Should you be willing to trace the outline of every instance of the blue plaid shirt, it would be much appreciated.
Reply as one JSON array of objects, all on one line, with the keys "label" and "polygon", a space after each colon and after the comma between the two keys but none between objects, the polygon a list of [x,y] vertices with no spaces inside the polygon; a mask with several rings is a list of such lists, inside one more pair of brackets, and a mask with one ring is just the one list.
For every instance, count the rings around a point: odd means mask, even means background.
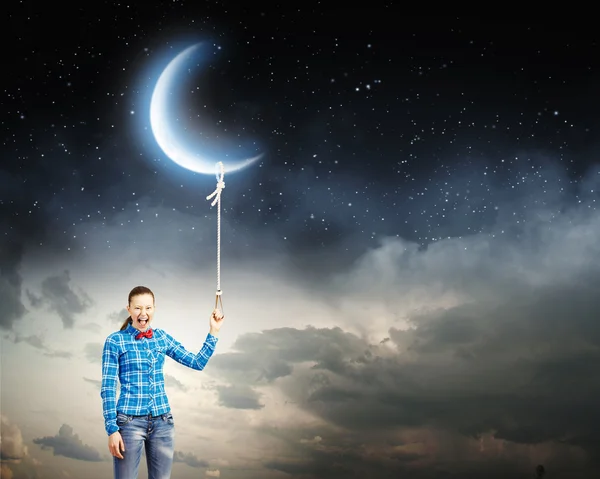
[{"label": "blue plaid shirt", "polygon": [[[191,353],[166,332],[160,329],[153,329],[153,337],[149,339],[144,337],[138,340],[134,337],[140,332],[129,323],[126,329],[112,333],[107,338],[104,345],[102,357],[102,376],[101,393],[106,432],[109,436],[120,429],[116,423],[117,411],[127,415],[148,415],[156,416],[169,412],[170,408],[165,391],[163,369],[165,355],[188,367],[197,370],[203,370],[214,351],[218,339],[209,333],[201,350],[196,354]],[[117,403],[117,378],[122,386]]]}]

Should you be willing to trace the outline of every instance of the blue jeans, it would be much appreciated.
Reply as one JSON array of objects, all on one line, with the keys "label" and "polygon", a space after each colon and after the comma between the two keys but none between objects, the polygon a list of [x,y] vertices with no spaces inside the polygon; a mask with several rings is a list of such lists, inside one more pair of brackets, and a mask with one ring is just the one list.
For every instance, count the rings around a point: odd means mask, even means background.
[{"label": "blue jeans", "polygon": [[124,459],[113,457],[114,465],[114,479],[137,479],[139,466],[142,454],[142,449],[145,448],[148,471],[148,479],[170,479],[174,452],[174,422],[171,412],[158,416],[134,416],[117,413],[117,424],[124,443],[125,451],[121,453]]}]

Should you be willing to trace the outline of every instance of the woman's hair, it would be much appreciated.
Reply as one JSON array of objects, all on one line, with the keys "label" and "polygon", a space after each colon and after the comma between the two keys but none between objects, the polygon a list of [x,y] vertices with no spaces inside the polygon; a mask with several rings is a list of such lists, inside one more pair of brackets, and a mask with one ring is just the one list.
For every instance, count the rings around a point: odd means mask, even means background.
[{"label": "woman's hair", "polygon": [[[146,294],[150,294],[155,301],[154,293],[148,288],[144,286],[137,286],[130,291],[128,298],[128,305],[130,304],[133,297],[140,295]],[[128,325],[132,322],[131,316],[129,316],[124,322],[121,327],[120,330],[126,329]]]}]

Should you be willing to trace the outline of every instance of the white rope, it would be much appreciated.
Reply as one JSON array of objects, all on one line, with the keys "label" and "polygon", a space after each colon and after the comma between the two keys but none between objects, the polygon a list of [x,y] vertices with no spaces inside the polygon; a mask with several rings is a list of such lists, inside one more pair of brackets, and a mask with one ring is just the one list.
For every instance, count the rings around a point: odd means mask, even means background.
[{"label": "white rope", "polygon": [[220,236],[221,214],[221,191],[225,188],[224,177],[224,166],[222,162],[218,162],[217,164],[220,168],[220,172],[216,173],[217,184],[215,191],[205,198],[209,201],[213,196],[215,197],[210,206],[218,205],[217,212],[217,289],[216,293],[219,297],[222,293],[220,283]]}]

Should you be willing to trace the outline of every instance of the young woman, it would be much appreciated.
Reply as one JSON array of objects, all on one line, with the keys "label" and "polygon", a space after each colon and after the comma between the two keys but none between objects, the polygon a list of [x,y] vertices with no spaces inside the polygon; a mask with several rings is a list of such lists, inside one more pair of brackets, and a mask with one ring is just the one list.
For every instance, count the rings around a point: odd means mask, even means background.
[{"label": "young woman", "polygon": [[[174,452],[174,421],[164,387],[163,365],[166,355],[192,369],[203,370],[213,353],[218,340],[217,336],[224,318],[220,311],[214,310],[210,318],[210,329],[203,346],[197,354],[191,353],[165,331],[151,328],[155,307],[154,292],[143,286],[138,286],[129,293],[127,309],[130,315],[118,331],[110,334],[105,341],[102,358],[102,378],[101,393],[106,431],[108,435],[108,449],[114,457],[114,479],[136,479],[143,447],[145,448],[149,479],[165,479],[170,478]],[[117,379],[120,384],[121,391],[117,402]]]}]

